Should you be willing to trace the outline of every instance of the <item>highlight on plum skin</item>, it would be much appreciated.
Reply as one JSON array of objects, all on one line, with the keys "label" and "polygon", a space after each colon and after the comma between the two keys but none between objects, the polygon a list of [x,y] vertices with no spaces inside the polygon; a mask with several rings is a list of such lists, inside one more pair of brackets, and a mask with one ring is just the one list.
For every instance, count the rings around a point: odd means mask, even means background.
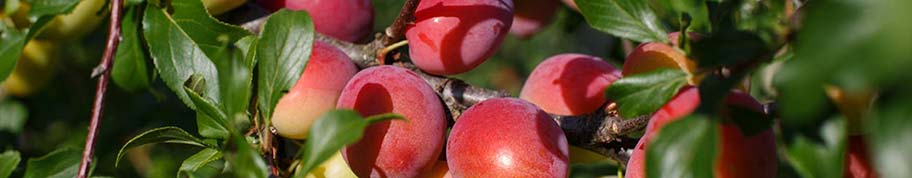
[{"label": "highlight on plum skin", "polygon": [[287,94],[280,99],[277,104],[271,121],[278,134],[286,138],[299,139],[305,139],[312,124],[324,113],[335,108],[336,102],[339,97],[341,92],[347,81],[353,77],[358,70],[347,55],[337,48],[333,46],[319,41],[314,41],[312,53],[299,79]]},{"label": "highlight on plum skin", "polygon": [[568,177],[568,145],[566,136],[554,120],[546,113],[527,101],[513,98],[496,98],[486,100],[474,105],[461,115],[452,129],[449,136],[446,152],[450,174],[454,177]]},{"label": "highlight on plum skin", "polygon": [[511,26],[513,19],[513,0],[466,0],[458,1],[436,0],[421,0],[415,13],[415,22],[407,27],[405,36],[409,43],[409,53],[414,64],[427,73],[439,75],[451,75],[463,73],[475,68],[494,54],[500,47]]},{"label": "highlight on plum skin", "polygon": [[522,89],[520,97],[535,104],[548,113],[564,115],[580,115],[594,112],[607,102],[604,91],[608,86],[621,77],[620,71],[612,65],[598,57],[572,53],[552,56],[542,62],[533,70]]},{"label": "highlight on plum skin", "polygon": [[365,69],[355,75],[348,83],[343,90],[336,106],[340,108],[355,110],[364,117],[387,113],[394,113],[404,116],[406,120],[392,120],[375,123],[367,127],[361,140],[342,149],[343,155],[354,173],[359,177],[415,177],[431,170],[443,148],[445,141],[445,133],[447,129],[444,106],[430,86],[416,74],[410,70],[399,67],[385,65]]},{"label": "highlight on plum skin", "polygon": [[[306,10],[313,20],[315,30],[320,33],[342,40],[352,42],[356,42],[367,37],[372,31],[374,16],[375,12],[370,0],[284,0],[284,7],[293,10]],[[273,3],[282,3],[280,2],[270,2]]]}]

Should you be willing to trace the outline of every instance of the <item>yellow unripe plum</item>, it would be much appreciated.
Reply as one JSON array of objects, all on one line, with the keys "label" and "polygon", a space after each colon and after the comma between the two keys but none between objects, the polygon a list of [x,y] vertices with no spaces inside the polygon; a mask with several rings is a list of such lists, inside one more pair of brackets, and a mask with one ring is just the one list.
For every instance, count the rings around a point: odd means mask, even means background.
[{"label": "yellow unripe plum", "polygon": [[206,7],[210,14],[215,15],[223,14],[224,13],[234,9],[242,5],[247,1],[245,0],[203,0],[203,3],[205,7]]},{"label": "yellow unripe plum", "polygon": [[303,139],[307,137],[307,133],[311,125],[325,112],[335,108],[337,99],[348,80],[352,78],[357,71],[357,69],[348,56],[340,50],[333,46],[322,42],[315,42],[313,46],[312,54],[305,68],[297,82],[289,92],[278,101],[272,119],[272,123],[279,135],[287,138],[298,139]]},{"label": "yellow unripe plum", "polygon": [[95,29],[108,13],[108,10],[105,9],[106,0],[82,0],[70,13],[57,16],[47,24],[39,36],[39,37],[43,38],[61,40],[68,40],[78,38],[83,36]]},{"label": "yellow unripe plum", "polygon": [[569,159],[570,163],[591,163],[603,161],[607,159],[609,159],[608,158],[600,154],[581,148],[574,146],[570,146],[569,153]]},{"label": "yellow unripe plum", "polygon": [[22,53],[15,67],[6,80],[2,83],[2,87],[11,95],[21,97],[26,97],[32,94],[46,85],[52,77],[54,73],[53,67],[56,62],[56,51],[57,47],[52,43],[48,41],[36,40],[32,40],[26,44]]},{"label": "yellow unripe plum", "polygon": [[324,162],[320,165],[309,172],[304,178],[357,178],[345,161],[341,153],[342,152],[336,152],[331,158]]},{"label": "yellow unripe plum", "polygon": [[[628,76],[636,74],[645,73],[661,68],[667,68],[680,69],[689,74],[693,74],[696,69],[696,63],[688,58],[683,52],[665,43],[649,42],[640,45],[626,57],[622,72],[623,76]],[[699,82],[698,77],[689,77],[689,84],[695,84]]]}]

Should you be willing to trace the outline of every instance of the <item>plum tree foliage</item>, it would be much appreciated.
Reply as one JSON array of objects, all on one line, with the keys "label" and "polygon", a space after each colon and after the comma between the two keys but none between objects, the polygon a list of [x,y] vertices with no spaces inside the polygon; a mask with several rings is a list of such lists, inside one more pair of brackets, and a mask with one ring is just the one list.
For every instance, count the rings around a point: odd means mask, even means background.
[{"label": "plum tree foliage", "polygon": [[[451,177],[750,177],[912,177],[912,141],[912,123],[904,120],[912,115],[912,83],[907,74],[912,67],[911,0],[896,0],[462,0],[0,0],[0,149],[0,177]],[[85,122],[88,115],[101,116],[100,122]]]}]

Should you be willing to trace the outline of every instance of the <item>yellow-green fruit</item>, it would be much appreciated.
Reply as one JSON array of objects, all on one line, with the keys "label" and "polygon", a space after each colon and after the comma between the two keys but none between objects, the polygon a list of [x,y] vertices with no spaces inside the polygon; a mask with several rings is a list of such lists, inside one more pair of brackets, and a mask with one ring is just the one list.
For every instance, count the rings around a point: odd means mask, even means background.
[{"label": "yellow-green fruit", "polygon": [[203,0],[203,3],[205,7],[206,7],[210,14],[214,15],[218,15],[227,12],[236,8],[244,4],[246,0]]},{"label": "yellow-green fruit", "polygon": [[336,152],[332,157],[317,167],[312,170],[304,177],[308,178],[357,178],[357,176],[353,173],[344,159],[341,152]]},{"label": "yellow-green fruit", "polygon": [[40,36],[42,38],[62,40],[67,40],[81,37],[95,29],[108,13],[108,11],[104,9],[106,0],[82,0],[69,14],[59,15],[47,24]]},{"label": "yellow-green fruit", "polygon": [[608,158],[602,155],[585,149],[574,146],[570,146],[569,153],[570,153],[570,157],[569,159],[571,163],[591,163],[596,162],[603,161],[607,159]]},{"label": "yellow-green fruit", "polygon": [[[31,24],[28,20],[28,13],[30,9],[30,5],[28,4],[24,1],[20,1],[18,5],[18,9],[16,11],[9,15],[10,21],[11,19],[12,24],[5,24],[8,25],[15,25],[15,27],[20,28],[26,27]],[[8,12],[2,11],[0,11],[0,17],[4,17],[4,15]]]},{"label": "yellow-green fruit", "polygon": [[26,44],[22,53],[13,71],[9,76],[1,85],[9,94],[20,97],[25,97],[30,95],[45,86],[54,73],[53,66],[56,61],[55,56],[56,45],[47,41],[33,40]]}]

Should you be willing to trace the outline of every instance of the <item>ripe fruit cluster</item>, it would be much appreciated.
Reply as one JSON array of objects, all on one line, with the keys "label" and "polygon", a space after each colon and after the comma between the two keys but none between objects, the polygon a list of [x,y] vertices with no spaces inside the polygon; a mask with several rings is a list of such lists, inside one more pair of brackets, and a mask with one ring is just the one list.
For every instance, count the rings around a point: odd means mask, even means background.
[{"label": "ripe fruit cluster", "polygon": [[[387,113],[398,113],[406,119],[385,121],[368,126],[361,140],[344,148],[341,154],[352,174],[361,177],[568,177],[571,150],[565,134],[549,114],[568,115],[585,115],[603,109],[610,99],[603,91],[622,76],[642,73],[665,67],[678,68],[692,75],[696,64],[676,48],[677,43],[644,43],[628,56],[622,71],[598,57],[579,54],[559,54],[546,59],[533,70],[523,87],[519,98],[494,98],[477,103],[461,114],[447,135],[447,110],[433,89],[414,71],[399,67],[385,65],[358,70],[343,52],[330,45],[317,42],[307,66],[295,86],[279,102],[272,120],[279,134],[287,138],[305,139],[308,128],[320,114],[334,108],[355,110],[364,117]],[[438,75],[459,74],[473,69],[496,51],[508,31],[521,36],[530,35],[547,22],[553,8],[542,9],[526,4],[519,4],[515,14],[512,0],[464,0],[460,1],[424,0],[418,4],[415,22],[406,28],[411,60],[421,71]],[[771,129],[754,135],[746,135],[735,125],[724,122],[718,126],[721,130],[715,175],[719,177],[774,177],[777,164],[775,142]],[[311,1],[288,0],[277,2],[283,7],[308,11],[314,19],[318,32],[347,41],[356,41],[364,37],[370,24],[373,12],[369,1],[352,0],[334,1]],[[697,87],[689,86],[681,89],[675,97],[653,115],[628,164],[627,177],[641,177],[645,175],[645,151],[662,126],[692,113],[700,102]],[[759,111],[760,104],[744,92],[734,91],[726,99],[727,106]],[[333,13],[360,14],[341,23]],[[721,112],[721,116],[729,121],[753,118],[735,118],[735,114]],[[557,4],[555,0],[540,3]],[[439,160],[444,152],[447,160]],[[672,42],[679,36],[671,34]]]}]

